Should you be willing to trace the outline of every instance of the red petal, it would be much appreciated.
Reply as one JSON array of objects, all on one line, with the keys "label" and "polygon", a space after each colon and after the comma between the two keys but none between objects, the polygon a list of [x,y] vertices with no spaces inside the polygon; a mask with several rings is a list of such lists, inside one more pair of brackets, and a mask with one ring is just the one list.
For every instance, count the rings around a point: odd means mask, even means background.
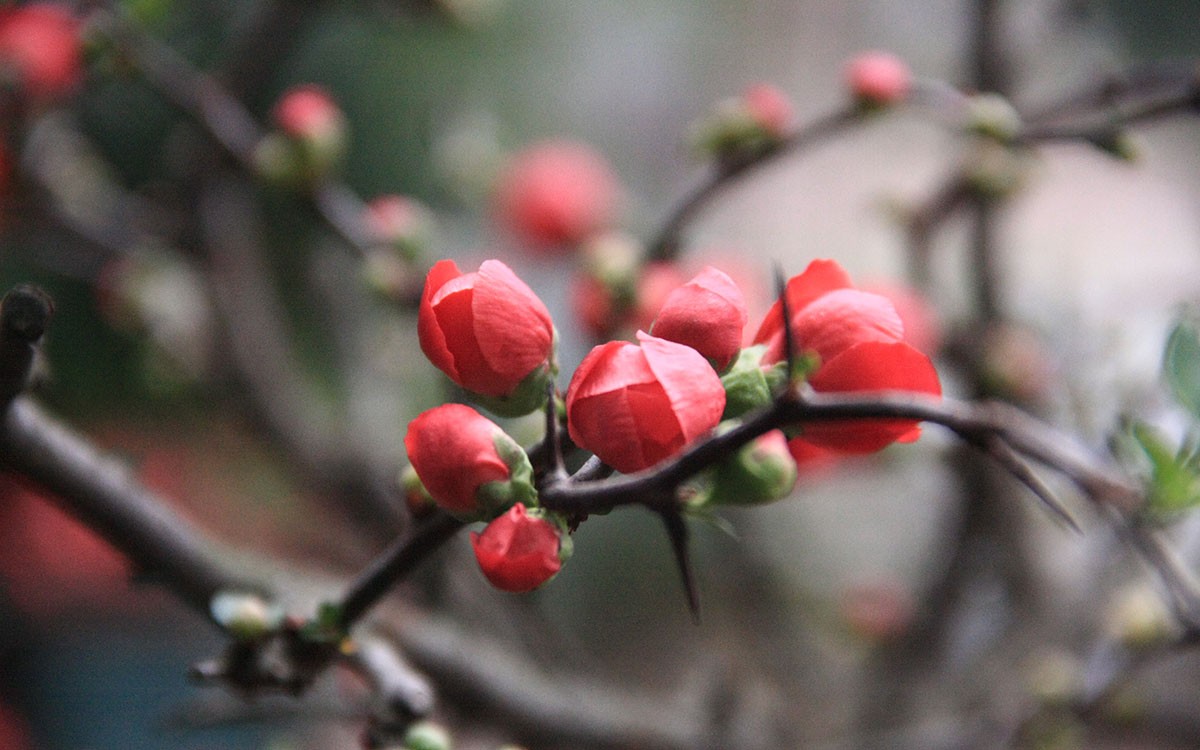
[{"label": "red petal", "polygon": [[[816,259],[800,274],[787,281],[786,290],[790,313],[794,316],[806,306],[823,295],[838,289],[854,287],[849,275],[836,261],[825,259]],[[768,312],[754,338],[756,344],[767,343],[773,338],[782,334],[782,319],[781,306],[777,299]]]},{"label": "red petal", "polygon": [[500,374],[502,382],[493,386],[497,394],[471,388],[487,395],[506,395],[530,373],[550,358],[553,344],[553,327],[548,310],[536,294],[503,263],[495,260],[487,260],[480,267],[473,297],[473,318],[478,346],[490,371]]},{"label": "red petal", "polygon": [[692,280],[674,290],[667,298],[653,325],[652,332],[657,337],[691,346],[722,369],[728,364],[741,348],[742,335],[748,316],[744,298],[741,291],[729,276],[708,265]]},{"label": "red petal", "polygon": [[853,289],[839,289],[824,295],[813,301],[793,317],[795,339],[800,351],[815,351],[823,361],[830,361],[856,344],[872,341],[894,342],[903,339],[903,324],[891,301],[882,296]]},{"label": "red petal", "polygon": [[442,260],[434,264],[427,275],[418,312],[418,336],[420,345],[427,358],[439,369],[446,373],[453,379],[457,380],[457,371],[454,367],[454,358],[447,347],[446,340],[432,307],[432,300],[435,294],[449,281],[462,275],[453,260]]},{"label": "red petal", "polygon": [[[809,380],[815,390],[822,392],[872,392],[903,391],[936,395],[942,394],[935,368],[927,357],[906,343],[867,342],[853,347],[823,365]],[[815,423],[804,426],[803,439],[820,446],[848,453],[866,453],[878,450],[901,438],[911,438],[920,425],[912,420],[864,420],[854,421]]]},{"label": "red petal", "polygon": [[637,332],[647,363],[669,399],[673,411],[679,422],[685,442],[689,442],[705,434],[716,426],[725,407],[725,393],[720,379],[700,354],[690,347]]},{"label": "red petal", "polygon": [[511,392],[512,385],[491,367],[480,347],[474,305],[476,274],[468,274],[449,282],[434,296],[433,309],[452,358],[452,369],[446,371],[456,383],[468,390],[490,396],[503,396]]},{"label": "red petal", "polygon": [[516,593],[530,591],[550,579],[562,566],[559,558],[560,542],[557,529],[545,519],[532,517],[527,514],[524,506],[518,503],[488,524],[482,533],[471,533],[470,538],[478,562],[483,573],[494,586],[503,590]]},{"label": "red petal", "polygon": [[426,411],[410,422],[405,438],[405,446],[409,460],[422,483],[439,505],[452,513],[469,514],[477,510],[475,494],[479,486],[487,482],[508,479],[510,471],[496,451],[494,440],[500,428],[470,407],[460,404],[446,404]]}]

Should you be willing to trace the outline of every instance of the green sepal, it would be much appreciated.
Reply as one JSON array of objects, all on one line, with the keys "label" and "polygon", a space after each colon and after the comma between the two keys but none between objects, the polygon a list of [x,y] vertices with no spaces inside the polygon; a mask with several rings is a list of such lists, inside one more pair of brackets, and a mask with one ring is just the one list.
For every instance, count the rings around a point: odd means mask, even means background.
[{"label": "green sepal", "polygon": [[497,454],[509,469],[509,479],[484,483],[475,491],[480,520],[488,520],[497,516],[504,512],[515,503],[520,503],[532,508],[537,505],[537,496],[532,465],[524,449],[503,431],[497,433],[493,441]]},{"label": "green sepal", "polygon": [[347,634],[342,625],[342,617],[343,611],[341,606],[332,602],[322,602],[318,606],[316,615],[302,626],[300,630],[300,636],[305,640],[318,643],[339,643],[347,638]]},{"label": "green sepal", "polygon": [[511,418],[523,416],[543,408],[546,402],[549,384],[553,381],[558,372],[556,357],[558,338],[557,330],[554,329],[550,356],[547,362],[536,368],[519,383],[511,394],[501,397],[493,397],[470,392],[471,400],[499,417]]},{"label": "green sepal", "polygon": [[721,419],[733,419],[770,404],[772,399],[772,390],[768,375],[761,365],[761,358],[766,348],[764,344],[742,349],[721,379],[726,395],[725,409]]}]

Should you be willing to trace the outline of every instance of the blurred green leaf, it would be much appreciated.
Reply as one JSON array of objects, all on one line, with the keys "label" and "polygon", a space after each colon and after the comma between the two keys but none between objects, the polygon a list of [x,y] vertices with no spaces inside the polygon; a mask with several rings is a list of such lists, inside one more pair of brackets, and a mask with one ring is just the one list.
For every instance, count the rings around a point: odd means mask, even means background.
[{"label": "blurred green leaf", "polygon": [[1169,337],[1164,351],[1163,368],[1164,375],[1174,398],[1196,418],[1200,420],[1200,333],[1194,320],[1184,319],[1174,328]]},{"label": "blurred green leaf", "polygon": [[1133,438],[1149,460],[1150,466],[1150,483],[1147,508],[1150,513],[1162,517],[1170,517],[1200,505],[1200,457],[1187,443],[1179,450],[1173,450],[1163,435],[1146,424],[1135,424],[1132,430]]}]

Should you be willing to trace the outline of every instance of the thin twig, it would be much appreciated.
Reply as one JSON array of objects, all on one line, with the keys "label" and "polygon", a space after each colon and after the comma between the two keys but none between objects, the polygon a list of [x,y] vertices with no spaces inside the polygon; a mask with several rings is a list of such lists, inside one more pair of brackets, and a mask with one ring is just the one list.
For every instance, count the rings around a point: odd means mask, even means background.
[{"label": "thin twig", "polygon": [[737,161],[717,163],[709,177],[691,191],[670,213],[659,233],[649,245],[646,256],[646,261],[660,261],[673,259],[680,250],[683,232],[689,222],[721,192],[745,174],[786,154],[794,153],[829,138],[861,119],[862,113],[856,108],[848,108],[821,117],[799,130],[777,145]]}]

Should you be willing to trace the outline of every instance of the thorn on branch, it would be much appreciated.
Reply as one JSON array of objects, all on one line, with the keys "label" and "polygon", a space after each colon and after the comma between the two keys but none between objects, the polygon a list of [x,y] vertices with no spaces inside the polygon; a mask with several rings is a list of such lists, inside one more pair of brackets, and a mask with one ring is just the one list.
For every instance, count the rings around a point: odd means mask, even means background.
[{"label": "thorn on branch", "polygon": [[784,359],[786,363],[787,381],[787,389],[791,390],[793,381],[799,368],[790,307],[787,295],[787,284],[786,277],[781,264],[777,262],[774,266],[774,280],[777,297],[779,301],[783,328]]},{"label": "thorn on branch", "polygon": [[1054,493],[1037,475],[1029,465],[1006,443],[994,437],[983,442],[980,447],[984,452],[995,460],[1016,479],[1029,489],[1039,500],[1052,517],[1077,533],[1083,532],[1076,520]]},{"label": "thorn on branch", "polygon": [[689,609],[696,624],[700,623],[700,609],[699,596],[692,569],[688,547],[688,532],[685,521],[681,512],[677,506],[658,510],[660,516],[664,522],[687,599]]}]

